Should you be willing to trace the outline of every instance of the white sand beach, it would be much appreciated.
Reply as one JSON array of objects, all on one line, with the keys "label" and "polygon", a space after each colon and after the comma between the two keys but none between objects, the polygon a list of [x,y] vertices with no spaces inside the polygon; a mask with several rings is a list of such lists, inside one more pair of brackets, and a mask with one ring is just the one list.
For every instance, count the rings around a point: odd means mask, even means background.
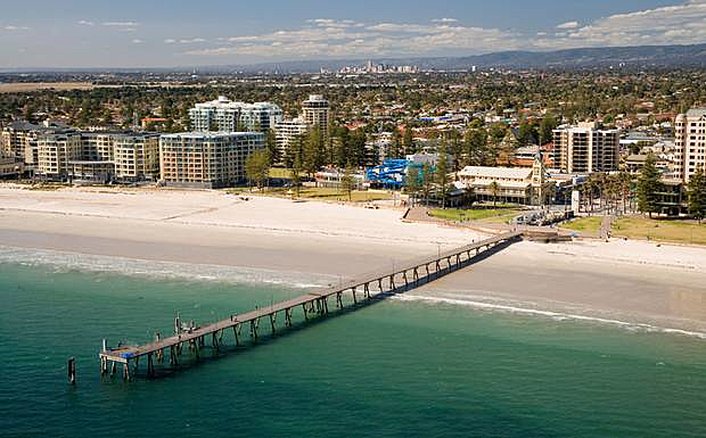
[{"label": "white sand beach", "polygon": [[[247,200],[218,191],[118,190],[65,189],[54,191],[32,191],[8,185],[0,187],[0,246],[61,251],[146,260],[229,266],[330,276],[348,277],[455,247],[486,237],[476,232],[428,223],[407,223],[401,220],[403,209],[368,209],[358,206],[254,197]],[[528,242],[518,243],[477,264],[408,294],[410,298],[504,309],[547,309],[569,315],[588,315],[609,319],[706,332],[706,248],[684,247],[616,240],[610,242],[586,241],[548,245]]]}]

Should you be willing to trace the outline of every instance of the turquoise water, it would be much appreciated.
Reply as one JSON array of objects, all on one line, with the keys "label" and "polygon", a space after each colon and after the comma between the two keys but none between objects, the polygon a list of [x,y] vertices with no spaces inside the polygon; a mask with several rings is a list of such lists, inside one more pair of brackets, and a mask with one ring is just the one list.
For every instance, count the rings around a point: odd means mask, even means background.
[{"label": "turquoise water", "polygon": [[[390,300],[306,328],[156,380],[139,379],[130,383],[100,379],[96,354],[104,336],[114,345],[118,341],[147,342],[156,329],[168,334],[175,311],[185,318],[204,322],[226,317],[229,313],[299,294],[299,290],[222,282],[164,279],[4,263],[0,265],[0,430],[1,436],[91,436],[113,434],[129,436],[314,436],[318,435],[427,436],[662,436],[667,437],[706,436],[706,341],[683,336],[638,332],[590,323],[480,311],[461,306]],[[65,361],[70,356],[77,356],[78,385],[71,388],[65,381]]]}]

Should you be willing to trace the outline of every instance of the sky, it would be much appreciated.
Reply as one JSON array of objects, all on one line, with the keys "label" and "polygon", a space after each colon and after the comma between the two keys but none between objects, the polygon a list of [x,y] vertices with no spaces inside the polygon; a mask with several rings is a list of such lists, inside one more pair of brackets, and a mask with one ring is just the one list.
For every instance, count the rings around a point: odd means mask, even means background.
[{"label": "sky", "polygon": [[189,0],[0,0],[0,68],[101,67],[183,67],[213,65],[236,65],[293,60],[401,58],[423,56],[462,56],[509,50],[549,50],[583,47],[706,43],[706,0],[349,0]]}]

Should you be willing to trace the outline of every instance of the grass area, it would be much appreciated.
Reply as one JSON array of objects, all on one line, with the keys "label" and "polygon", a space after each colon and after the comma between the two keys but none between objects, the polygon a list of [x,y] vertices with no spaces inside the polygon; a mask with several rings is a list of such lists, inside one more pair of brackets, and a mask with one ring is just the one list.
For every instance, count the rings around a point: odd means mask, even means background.
[{"label": "grass area", "polygon": [[600,216],[593,216],[591,217],[583,217],[572,220],[572,221],[561,224],[561,228],[578,232],[596,235],[599,233],[603,218]]},{"label": "grass area", "polygon": [[434,209],[430,210],[431,216],[447,220],[460,222],[465,221],[477,221],[489,223],[507,223],[515,217],[520,214],[522,210],[517,208],[497,208],[493,209]]},{"label": "grass area", "polygon": [[291,169],[285,168],[274,168],[274,167],[269,169],[269,176],[270,178],[274,178],[291,179],[292,177],[291,173]]},{"label": "grass area", "polygon": [[[339,189],[332,188],[312,187],[301,187],[299,195],[299,199],[323,200],[334,201],[348,201],[348,195]],[[382,191],[352,191],[351,196],[351,202],[366,202],[380,200],[388,200],[392,199],[392,195],[388,192]],[[260,195],[278,197],[293,197],[295,192],[293,189],[285,188],[269,188],[261,192],[256,192]],[[225,190],[230,194],[247,196],[249,194],[254,194],[247,188],[234,188]]]},{"label": "grass area", "polygon": [[706,245],[706,224],[699,224],[694,221],[674,220],[658,220],[638,216],[618,219],[613,225],[611,234],[615,237],[626,237],[632,239],[638,239],[680,243]]}]

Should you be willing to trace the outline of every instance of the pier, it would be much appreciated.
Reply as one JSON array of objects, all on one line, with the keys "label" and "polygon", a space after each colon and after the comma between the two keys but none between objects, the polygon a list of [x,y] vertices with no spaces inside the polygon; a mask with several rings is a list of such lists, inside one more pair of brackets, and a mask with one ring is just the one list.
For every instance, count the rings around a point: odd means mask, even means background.
[{"label": "pier", "polygon": [[278,330],[285,330],[292,327],[294,314],[301,312],[304,321],[342,311],[346,308],[352,309],[396,293],[403,292],[428,283],[465,267],[503,247],[522,239],[523,232],[507,232],[493,237],[400,266],[387,271],[381,271],[363,275],[342,284],[308,292],[298,297],[235,315],[223,320],[199,327],[192,324],[183,324],[177,316],[174,322],[175,335],[164,338],[157,334],[154,341],[143,345],[109,348],[105,339],[99,355],[101,374],[113,376],[120,371],[124,380],[130,380],[138,374],[140,360],[145,364],[144,371],[148,377],[156,376],[156,367],[166,367],[165,361],[168,356],[168,366],[172,369],[179,365],[183,349],[187,348],[196,360],[207,345],[217,350],[225,346],[223,336],[232,333],[233,345],[237,347],[243,342],[242,328],[246,328],[246,334],[251,342],[256,342],[263,330],[260,326],[263,321],[273,336]]}]

